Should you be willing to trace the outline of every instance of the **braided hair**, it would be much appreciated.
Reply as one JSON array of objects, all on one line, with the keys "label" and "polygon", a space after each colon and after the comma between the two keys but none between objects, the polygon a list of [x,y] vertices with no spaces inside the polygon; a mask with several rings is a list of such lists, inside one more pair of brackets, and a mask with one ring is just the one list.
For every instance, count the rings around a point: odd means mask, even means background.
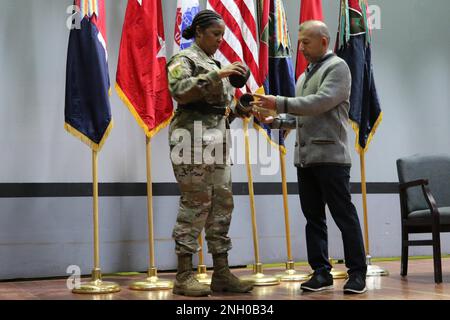
[{"label": "braided hair", "polygon": [[196,31],[197,26],[198,26],[202,29],[206,29],[207,28],[218,21],[220,21],[224,19],[217,13],[213,11],[209,10],[206,9],[199,12],[194,18],[191,25],[184,30],[182,34],[182,37],[186,39],[191,39],[195,37]]}]

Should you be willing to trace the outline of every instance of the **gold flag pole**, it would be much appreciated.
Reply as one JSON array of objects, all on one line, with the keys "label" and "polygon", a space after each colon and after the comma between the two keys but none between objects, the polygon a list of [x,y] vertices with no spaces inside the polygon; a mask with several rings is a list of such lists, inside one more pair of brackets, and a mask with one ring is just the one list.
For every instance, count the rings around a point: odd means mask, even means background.
[{"label": "gold flag pole", "polygon": [[153,216],[152,195],[151,161],[151,138],[146,137],[146,156],[147,190],[147,211],[148,215],[149,249],[149,267],[147,273],[147,277],[145,280],[137,281],[131,284],[129,288],[133,290],[149,291],[154,290],[165,290],[173,288],[173,282],[168,280],[159,279],[157,275],[157,269],[155,265],[154,250]]},{"label": "gold flag pole", "polygon": [[207,269],[205,264],[204,263],[203,246],[203,242],[202,233],[199,234],[198,240],[200,248],[200,250],[198,254],[199,259],[199,263],[197,269],[196,279],[201,283],[206,284],[211,284],[211,278],[207,273]]},{"label": "gold flag pole", "polygon": [[255,259],[255,263],[253,266],[253,274],[249,276],[245,276],[239,277],[243,280],[248,280],[254,282],[254,285],[259,286],[276,285],[280,283],[280,280],[276,277],[268,276],[263,274],[263,270],[262,263],[260,263],[259,252],[258,235],[256,221],[255,207],[252,174],[250,160],[250,150],[248,128],[249,118],[244,118],[243,122],[244,122],[245,151],[245,157],[247,169],[248,180],[248,184],[250,200],[251,216],[252,222],[253,240]]},{"label": "gold flag pole", "polygon": [[290,226],[289,219],[288,196],[286,177],[285,155],[280,148],[279,153],[281,167],[283,200],[285,223],[286,237],[287,257],[286,268],[285,272],[275,275],[282,281],[303,281],[309,279],[312,275],[309,273],[299,272],[295,270],[295,265],[292,257],[291,246]]},{"label": "gold flag pole", "polygon": [[98,152],[92,149],[92,163],[93,185],[93,209],[94,249],[94,267],[92,271],[92,281],[86,283],[82,283],[71,291],[74,293],[89,294],[111,293],[120,292],[120,286],[113,282],[106,282],[102,281],[102,276],[100,266],[99,241],[98,214],[98,181],[97,168]]},{"label": "gold flag pole", "polygon": [[388,271],[378,266],[371,264],[371,260],[369,242],[368,214],[367,205],[366,179],[365,174],[365,153],[363,149],[360,153],[361,180],[362,197],[364,218],[364,235],[366,256],[367,270],[367,276],[385,276],[389,275]]}]

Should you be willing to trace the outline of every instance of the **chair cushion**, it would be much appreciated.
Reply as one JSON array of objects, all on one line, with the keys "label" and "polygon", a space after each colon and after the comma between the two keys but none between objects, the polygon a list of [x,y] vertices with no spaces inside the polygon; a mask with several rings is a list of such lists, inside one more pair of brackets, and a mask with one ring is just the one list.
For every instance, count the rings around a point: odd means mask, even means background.
[{"label": "chair cushion", "polygon": [[[408,220],[417,220],[421,219],[426,220],[430,220],[430,224],[431,222],[431,214],[430,210],[420,210],[412,212],[408,215]],[[450,207],[440,207],[438,208],[440,215],[440,224],[450,224]]]},{"label": "chair cushion", "polygon": [[[430,191],[435,199],[438,207],[450,207],[450,156],[445,154],[425,155],[418,154],[408,157],[402,158],[397,160],[397,167],[399,182],[402,183],[420,179],[428,179]],[[409,212],[427,210],[428,206],[420,186],[407,189],[406,194],[407,208]]]}]

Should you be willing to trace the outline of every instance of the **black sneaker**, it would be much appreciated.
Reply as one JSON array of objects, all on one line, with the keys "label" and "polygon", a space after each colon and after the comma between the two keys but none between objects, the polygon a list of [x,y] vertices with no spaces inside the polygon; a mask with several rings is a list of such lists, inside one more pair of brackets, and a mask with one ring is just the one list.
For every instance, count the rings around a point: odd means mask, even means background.
[{"label": "black sneaker", "polygon": [[302,283],[300,288],[305,291],[309,291],[314,292],[326,290],[334,288],[333,287],[333,279],[332,275],[328,272],[327,271],[323,271],[318,273],[315,272],[311,279],[303,283]]},{"label": "black sneaker", "polygon": [[359,294],[363,293],[367,291],[366,284],[366,279],[365,275],[357,274],[351,274],[350,273],[349,278],[344,286],[343,291],[344,289],[344,293],[353,294]]}]

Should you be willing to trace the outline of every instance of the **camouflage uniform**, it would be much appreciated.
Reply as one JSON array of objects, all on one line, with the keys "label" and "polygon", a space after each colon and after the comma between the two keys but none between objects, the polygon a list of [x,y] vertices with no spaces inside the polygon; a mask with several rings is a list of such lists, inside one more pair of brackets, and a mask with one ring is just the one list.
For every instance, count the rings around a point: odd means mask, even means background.
[{"label": "camouflage uniform", "polygon": [[[181,51],[170,59],[167,64],[167,68],[170,92],[178,103],[178,107],[171,122],[169,130],[169,139],[172,165],[181,193],[178,216],[173,232],[177,254],[192,254],[199,251],[198,238],[201,231],[205,226],[206,238],[209,252],[213,254],[225,253],[231,249],[231,241],[228,235],[232,211],[234,206],[233,202],[229,153],[229,121],[235,117],[230,108],[234,91],[228,80],[219,78],[220,63],[205,54],[205,52],[194,43],[191,47]],[[175,163],[172,156],[175,146],[180,142],[175,133],[177,129],[187,130],[190,134],[190,141],[188,163]],[[216,154],[216,160],[211,164],[193,162],[195,156],[201,157],[207,147],[218,147],[223,151],[222,155]],[[194,125],[196,121],[201,121],[202,136],[195,136]]]}]

